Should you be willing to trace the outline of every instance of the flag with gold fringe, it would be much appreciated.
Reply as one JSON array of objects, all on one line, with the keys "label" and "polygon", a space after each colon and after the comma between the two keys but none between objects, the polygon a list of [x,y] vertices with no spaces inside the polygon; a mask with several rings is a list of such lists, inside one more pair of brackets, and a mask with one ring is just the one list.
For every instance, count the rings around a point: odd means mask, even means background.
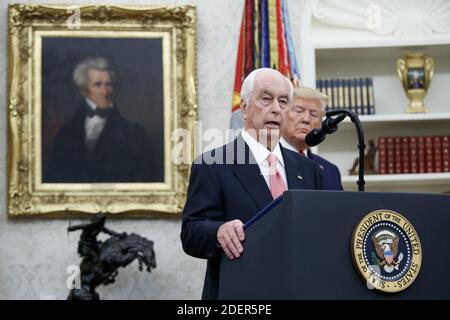
[{"label": "flag with gold fringe", "polygon": [[296,84],[300,78],[297,66],[287,10],[286,0],[245,0],[240,32],[233,94],[232,109],[232,114],[230,125],[231,129],[238,129],[242,128],[243,124],[242,116],[240,112],[240,95],[241,85],[246,76],[255,69],[264,67],[276,69],[289,78]]}]

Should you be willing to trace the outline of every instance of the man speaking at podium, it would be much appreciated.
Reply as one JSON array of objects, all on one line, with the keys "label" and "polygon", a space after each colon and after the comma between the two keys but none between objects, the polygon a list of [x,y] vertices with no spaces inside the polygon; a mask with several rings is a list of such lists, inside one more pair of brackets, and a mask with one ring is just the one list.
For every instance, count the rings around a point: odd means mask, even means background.
[{"label": "man speaking at podium", "polygon": [[287,189],[322,189],[320,169],[316,163],[305,157],[299,157],[297,153],[283,148],[278,142],[282,120],[281,113],[292,103],[293,87],[290,81],[278,71],[266,68],[252,71],[243,82],[241,92],[241,110],[244,122],[244,129],[238,137],[228,144],[205,153],[195,160],[192,167],[186,203],[183,211],[181,237],[184,251],[191,256],[208,259],[202,299],[218,299],[220,271],[220,259],[223,252],[230,259],[237,259],[244,253],[243,242],[245,238],[243,224]]}]

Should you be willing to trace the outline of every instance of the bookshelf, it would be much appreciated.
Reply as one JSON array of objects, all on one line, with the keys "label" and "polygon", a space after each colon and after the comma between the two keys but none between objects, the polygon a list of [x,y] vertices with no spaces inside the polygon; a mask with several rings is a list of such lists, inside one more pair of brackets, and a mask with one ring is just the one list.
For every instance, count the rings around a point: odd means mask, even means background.
[{"label": "bookshelf", "polygon": [[[337,18],[342,12],[353,15],[363,21],[367,14],[360,1],[347,0],[345,6],[354,6],[352,13],[345,12],[345,8],[327,6],[327,1],[307,1],[304,22],[302,26],[302,43],[301,70],[303,70],[303,85],[314,87],[318,78],[341,78],[372,77],[374,82],[375,115],[359,116],[365,131],[366,144],[372,138],[377,144],[379,136],[427,136],[450,135],[450,33],[420,32],[420,26],[414,32],[403,34],[395,32],[381,35],[362,26],[353,25],[350,29],[345,21],[341,21]],[[396,72],[396,60],[411,52],[420,52],[435,58],[435,73],[425,101],[430,112],[426,114],[405,114],[408,101]],[[356,183],[357,177],[348,175],[348,171],[358,154],[356,132],[352,123],[348,119],[340,125],[339,130],[312,151],[335,163],[341,172],[344,189],[348,191],[357,191]],[[366,175],[366,191],[419,192],[439,193],[450,190],[450,173],[430,173],[426,174],[404,174]],[[381,8],[381,14],[386,13],[387,8]]]}]

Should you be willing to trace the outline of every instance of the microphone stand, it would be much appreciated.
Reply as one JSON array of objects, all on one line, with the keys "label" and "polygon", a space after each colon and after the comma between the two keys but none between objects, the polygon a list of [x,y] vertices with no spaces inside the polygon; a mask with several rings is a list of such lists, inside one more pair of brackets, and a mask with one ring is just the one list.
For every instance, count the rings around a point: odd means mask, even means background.
[{"label": "microphone stand", "polygon": [[366,145],[365,144],[363,128],[358,116],[352,111],[347,109],[337,109],[326,112],[326,117],[328,118],[340,114],[346,114],[351,120],[354,124],[357,130],[358,139],[359,145],[358,143],[359,155],[359,178],[357,182],[358,187],[358,191],[364,191],[365,180],[364,179],[364,172],[365,162],[364,164],[365,156],[365,149]]}]

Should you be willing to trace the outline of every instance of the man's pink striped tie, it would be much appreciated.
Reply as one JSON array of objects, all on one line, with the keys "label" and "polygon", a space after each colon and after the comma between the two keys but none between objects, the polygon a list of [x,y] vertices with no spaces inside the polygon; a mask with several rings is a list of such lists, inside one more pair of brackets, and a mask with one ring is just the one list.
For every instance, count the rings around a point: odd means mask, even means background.
[{"label": "man's pink striped tie", "polygon": [[281,195],[287,189],[285,184],[276,166],[276,158],[272,153],[268,155],[269,168],[269,172],[270,190],[272,195],[274,199]]}]

